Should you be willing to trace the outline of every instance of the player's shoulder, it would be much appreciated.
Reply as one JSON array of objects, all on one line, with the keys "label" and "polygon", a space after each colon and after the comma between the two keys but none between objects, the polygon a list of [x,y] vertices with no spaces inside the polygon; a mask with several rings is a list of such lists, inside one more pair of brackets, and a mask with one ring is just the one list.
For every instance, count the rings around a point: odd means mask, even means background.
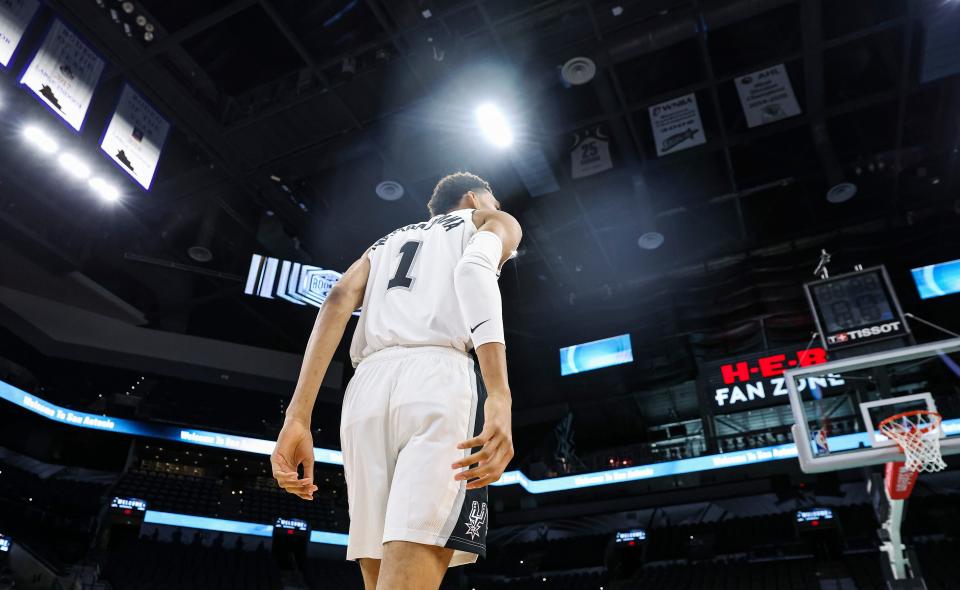
[{"label": "player's shoulder", "polygon": [[518,234],[522,233],[521,227],[517,219],[507,212],[500,210],[474,210],[473,215],[473,221],[477,228],[481,227],[487,223],[492,223],[499,224]]}]

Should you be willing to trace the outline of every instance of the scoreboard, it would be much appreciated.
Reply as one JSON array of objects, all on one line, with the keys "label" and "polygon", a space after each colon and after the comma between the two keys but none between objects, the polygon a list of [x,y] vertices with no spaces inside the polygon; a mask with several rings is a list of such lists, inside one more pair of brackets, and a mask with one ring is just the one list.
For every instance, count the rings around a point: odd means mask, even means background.
[{"label": "scoreboard", "polygon": [[884,267],[879,266],[804,284],[805,292],[813,313],[824,348],[828,351],[853,347],[889,339],[908,337],[909,328]]}]

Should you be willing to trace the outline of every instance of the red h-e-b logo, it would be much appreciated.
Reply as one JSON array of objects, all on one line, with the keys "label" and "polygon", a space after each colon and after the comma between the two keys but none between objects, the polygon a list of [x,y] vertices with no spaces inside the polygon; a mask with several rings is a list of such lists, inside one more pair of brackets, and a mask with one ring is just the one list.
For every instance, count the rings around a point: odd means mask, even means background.
[{"label": "red h-e-b logo", "polygon": [[759,379],[768,379],[782,375],[785,370],[798,366],[803,367],[827,362],[826,350],[818,347],[804,351],[797,351],[794,358],[788,359],[786,354],[777,354],[757,359],[754,365],[747,361],[722,365],[720,369],[723,382],[728,385],[737,382],[747,382]]}]

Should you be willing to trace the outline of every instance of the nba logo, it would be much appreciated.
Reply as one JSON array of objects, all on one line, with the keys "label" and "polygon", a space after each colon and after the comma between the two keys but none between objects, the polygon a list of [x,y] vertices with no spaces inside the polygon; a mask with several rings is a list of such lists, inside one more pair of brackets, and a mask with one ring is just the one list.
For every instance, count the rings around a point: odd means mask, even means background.
[{"label": "nba logo", "polygon": [[829,454],[828,435],[826,429],[820,429],[816,434],[814,438],[814,442],[817,455]]}]

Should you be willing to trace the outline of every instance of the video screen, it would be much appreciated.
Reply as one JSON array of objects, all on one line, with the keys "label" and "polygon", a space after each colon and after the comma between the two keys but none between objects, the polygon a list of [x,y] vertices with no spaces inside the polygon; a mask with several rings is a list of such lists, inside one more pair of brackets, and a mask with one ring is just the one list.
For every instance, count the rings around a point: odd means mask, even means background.
[{"label": "video screen", "polygon": [[629,334],[625,334],[596,341],[560,348],[561,377],[569,375],[632,362],[633,360],[631,343]]},{"label": "video screen", "polygon": [[136,510],[141,511],[145,511],[147,505],[145,500],[134,498],[128,498],[114,497],[111,503],[111,508]]},{"label": "video screen", "polygon": [[304,521],[299,519],[285,518],[276,518],[275,528],[287,529],[289,530],[308,531],[308,524]]},{"label": "video screen", "polygon": [[929,265],[923,267],[912,269],[912,276],[922,300],[960,293],[960,260],[953,261]]},{"label": "video screen", "polygon": [[646,539],[646,532],[642,529],[634,529],[627,531],[621,531],[616,533],[615,542],[617,543],[634,542],[641,541]]}]

